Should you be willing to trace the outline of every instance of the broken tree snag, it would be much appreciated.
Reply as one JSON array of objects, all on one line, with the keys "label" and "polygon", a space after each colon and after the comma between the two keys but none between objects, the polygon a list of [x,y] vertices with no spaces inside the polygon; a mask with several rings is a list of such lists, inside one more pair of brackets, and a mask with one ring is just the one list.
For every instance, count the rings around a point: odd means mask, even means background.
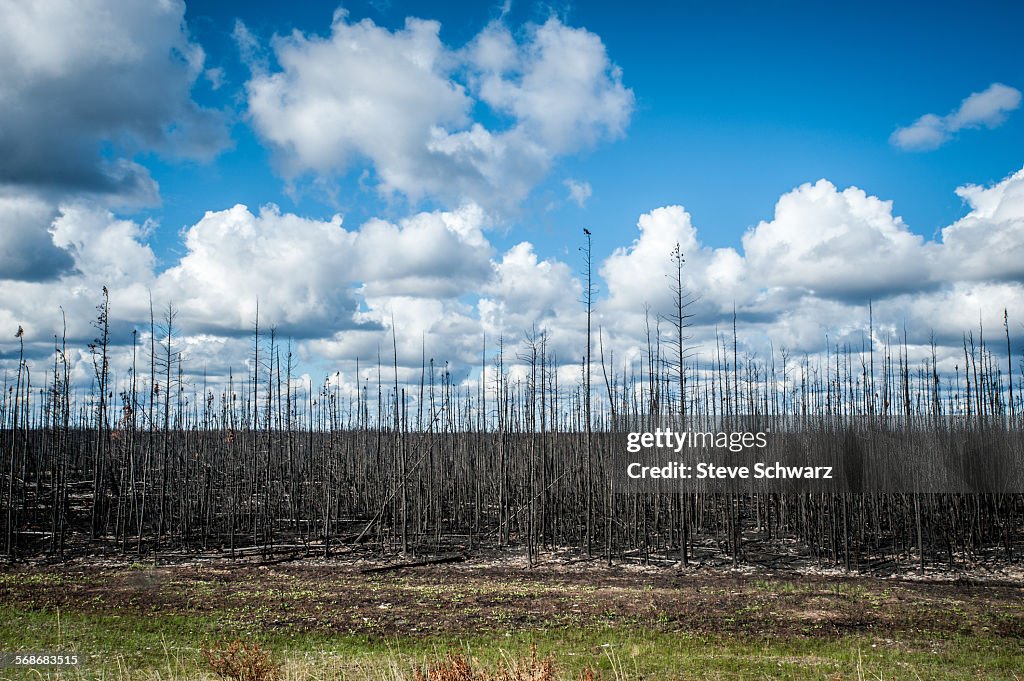
[{"label": "broken tree snag", "polygon": [[389,565],[361,569],[361,573],[366,574],[376,573],[409,568],[426,566],[438,564],[442,564],[463,562],[467,560],[467,556],[463,554],[457,554],[410,562],[397,563]]}]

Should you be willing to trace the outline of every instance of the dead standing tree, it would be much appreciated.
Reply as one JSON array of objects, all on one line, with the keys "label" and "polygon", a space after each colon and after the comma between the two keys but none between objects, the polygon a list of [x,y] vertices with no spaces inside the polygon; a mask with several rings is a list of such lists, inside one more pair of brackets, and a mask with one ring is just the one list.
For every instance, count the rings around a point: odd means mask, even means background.
[{"label": "dead standing tree", "polygon": [[95,408],[96,415],[93,478],[93,496],[91,530],[92,539],[96,539],[100,533],[104,507],[103,498],[105,491],[103,480],[106,471],[105,464],[105,452],[106,446],[104,429],[106,421],[108,382],[110,374],[108,354],[109,338],[109,291],[105,285],[102,289],[102,302],[97,308],[98,314],[94,324],[100,334],[89,346],[98,392]]},{"label": "dead standing tree", "polygon": [[[674,372],[677,385],[679,422],[677,426],[678,431],[686,429],[687,409],[686,362],[691,349],[688,344],[692,338],[688,331],[692,324],[693,315],[689,310],[696,301],[686,290],[683,279],[683,267],[686,261],[678,241],[671,253],[672,270],[669,274],[670,288],[672,294],[671,311],[665,317],[671,333],[666,342],[672,354],[667,361],[670,369]],[[685,567],[689,562],[687,546],[689,539],[689,515],[690,495],[679,493],[680,513],[680,557]]]},{"label": "dead standing tree", "polygon": [[14,482],[16,471],[16,461],[18,433],[23,369],[25,365],[24,358],[24,329],[20,324],[14,337],[19,341],[18,371],[14,397],[12,401],[12,423],[7,486],[6,513],[5,552],[9,560],[13,558],[15,547],[15,528],[16,522],[15,515]]},{"label": "dead standing tree", "polygon": [[585,539],[587,556],[591,558],[594,519],[593,498],[593,481],[594,473],[592,439],[591,390],[591,354],[592,344],[591,333],[593,293],[591,252],[592,247],[591,232],[584,227],[583,231],[587,245],[583,248],[586,277],[586,287],[584,293],[584,301],[586,308],[586,347],[583,364],[585,433],[586,483],[586,508]]}]

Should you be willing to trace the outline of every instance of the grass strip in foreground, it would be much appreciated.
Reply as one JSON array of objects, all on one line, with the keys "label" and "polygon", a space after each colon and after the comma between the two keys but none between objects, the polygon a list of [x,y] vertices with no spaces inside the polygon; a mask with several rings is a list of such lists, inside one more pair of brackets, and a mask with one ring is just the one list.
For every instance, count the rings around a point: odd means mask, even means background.
[{"label": "grass strip in foreground", "polygon": [[329,634],[315,631],[257,630],[249,623],[216,616],[86,614],[0,607],[0,648],[77,652],[87,659],[79,668],[60,670],[0,670],[1,679],[217,679],[202,651],[220,642],[233,639],[260,644],[280,667],[282,679],[415,681],[417,669],[422,673],[453,655],[464,655],[480,678],[502,679],[502,670],[514,669],[535,652],[539,659],[551,658],[556,678],[577,679],[588,669],[602,679],[734,679],[757,678],[802,679],[920,678],[925,679],[1024,679],[1024,651],[1018,638],[959,634],[940,639],[903,637],[895,639],[859,634],[831,637],[754,638],[694,635],[629,626],[495,632],[465,636],[389,637]]}]

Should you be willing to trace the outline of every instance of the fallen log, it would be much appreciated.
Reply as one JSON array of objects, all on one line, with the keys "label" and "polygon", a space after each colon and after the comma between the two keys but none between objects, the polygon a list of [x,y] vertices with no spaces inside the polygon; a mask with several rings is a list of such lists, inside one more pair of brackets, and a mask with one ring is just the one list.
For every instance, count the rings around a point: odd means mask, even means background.
[{"label": "fallen log", "polygon": [[390,565],[372,567],[362,569],[361,573],[366,574],[377,573],[408,568],[427,566],[431,565],[464,562],[468,557],[464,554],[457,554],[416,561],[390,564]]}]

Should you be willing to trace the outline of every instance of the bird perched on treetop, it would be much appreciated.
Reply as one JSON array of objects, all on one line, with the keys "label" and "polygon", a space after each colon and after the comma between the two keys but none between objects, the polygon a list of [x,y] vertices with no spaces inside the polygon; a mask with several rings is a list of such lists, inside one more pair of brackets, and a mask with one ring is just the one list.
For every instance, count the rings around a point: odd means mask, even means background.
[{"label": "bird perched on treetop", "polygon": [[587,228],[583,228],[583,230],[584,234],[590,236],[591,234],[591,233]]},{"label": "bird perched on treetop", "polygon": [[17,331],[15,335],[15,338],[19,338],[23,337],[24,333],[24,329],[20,324]]}]

